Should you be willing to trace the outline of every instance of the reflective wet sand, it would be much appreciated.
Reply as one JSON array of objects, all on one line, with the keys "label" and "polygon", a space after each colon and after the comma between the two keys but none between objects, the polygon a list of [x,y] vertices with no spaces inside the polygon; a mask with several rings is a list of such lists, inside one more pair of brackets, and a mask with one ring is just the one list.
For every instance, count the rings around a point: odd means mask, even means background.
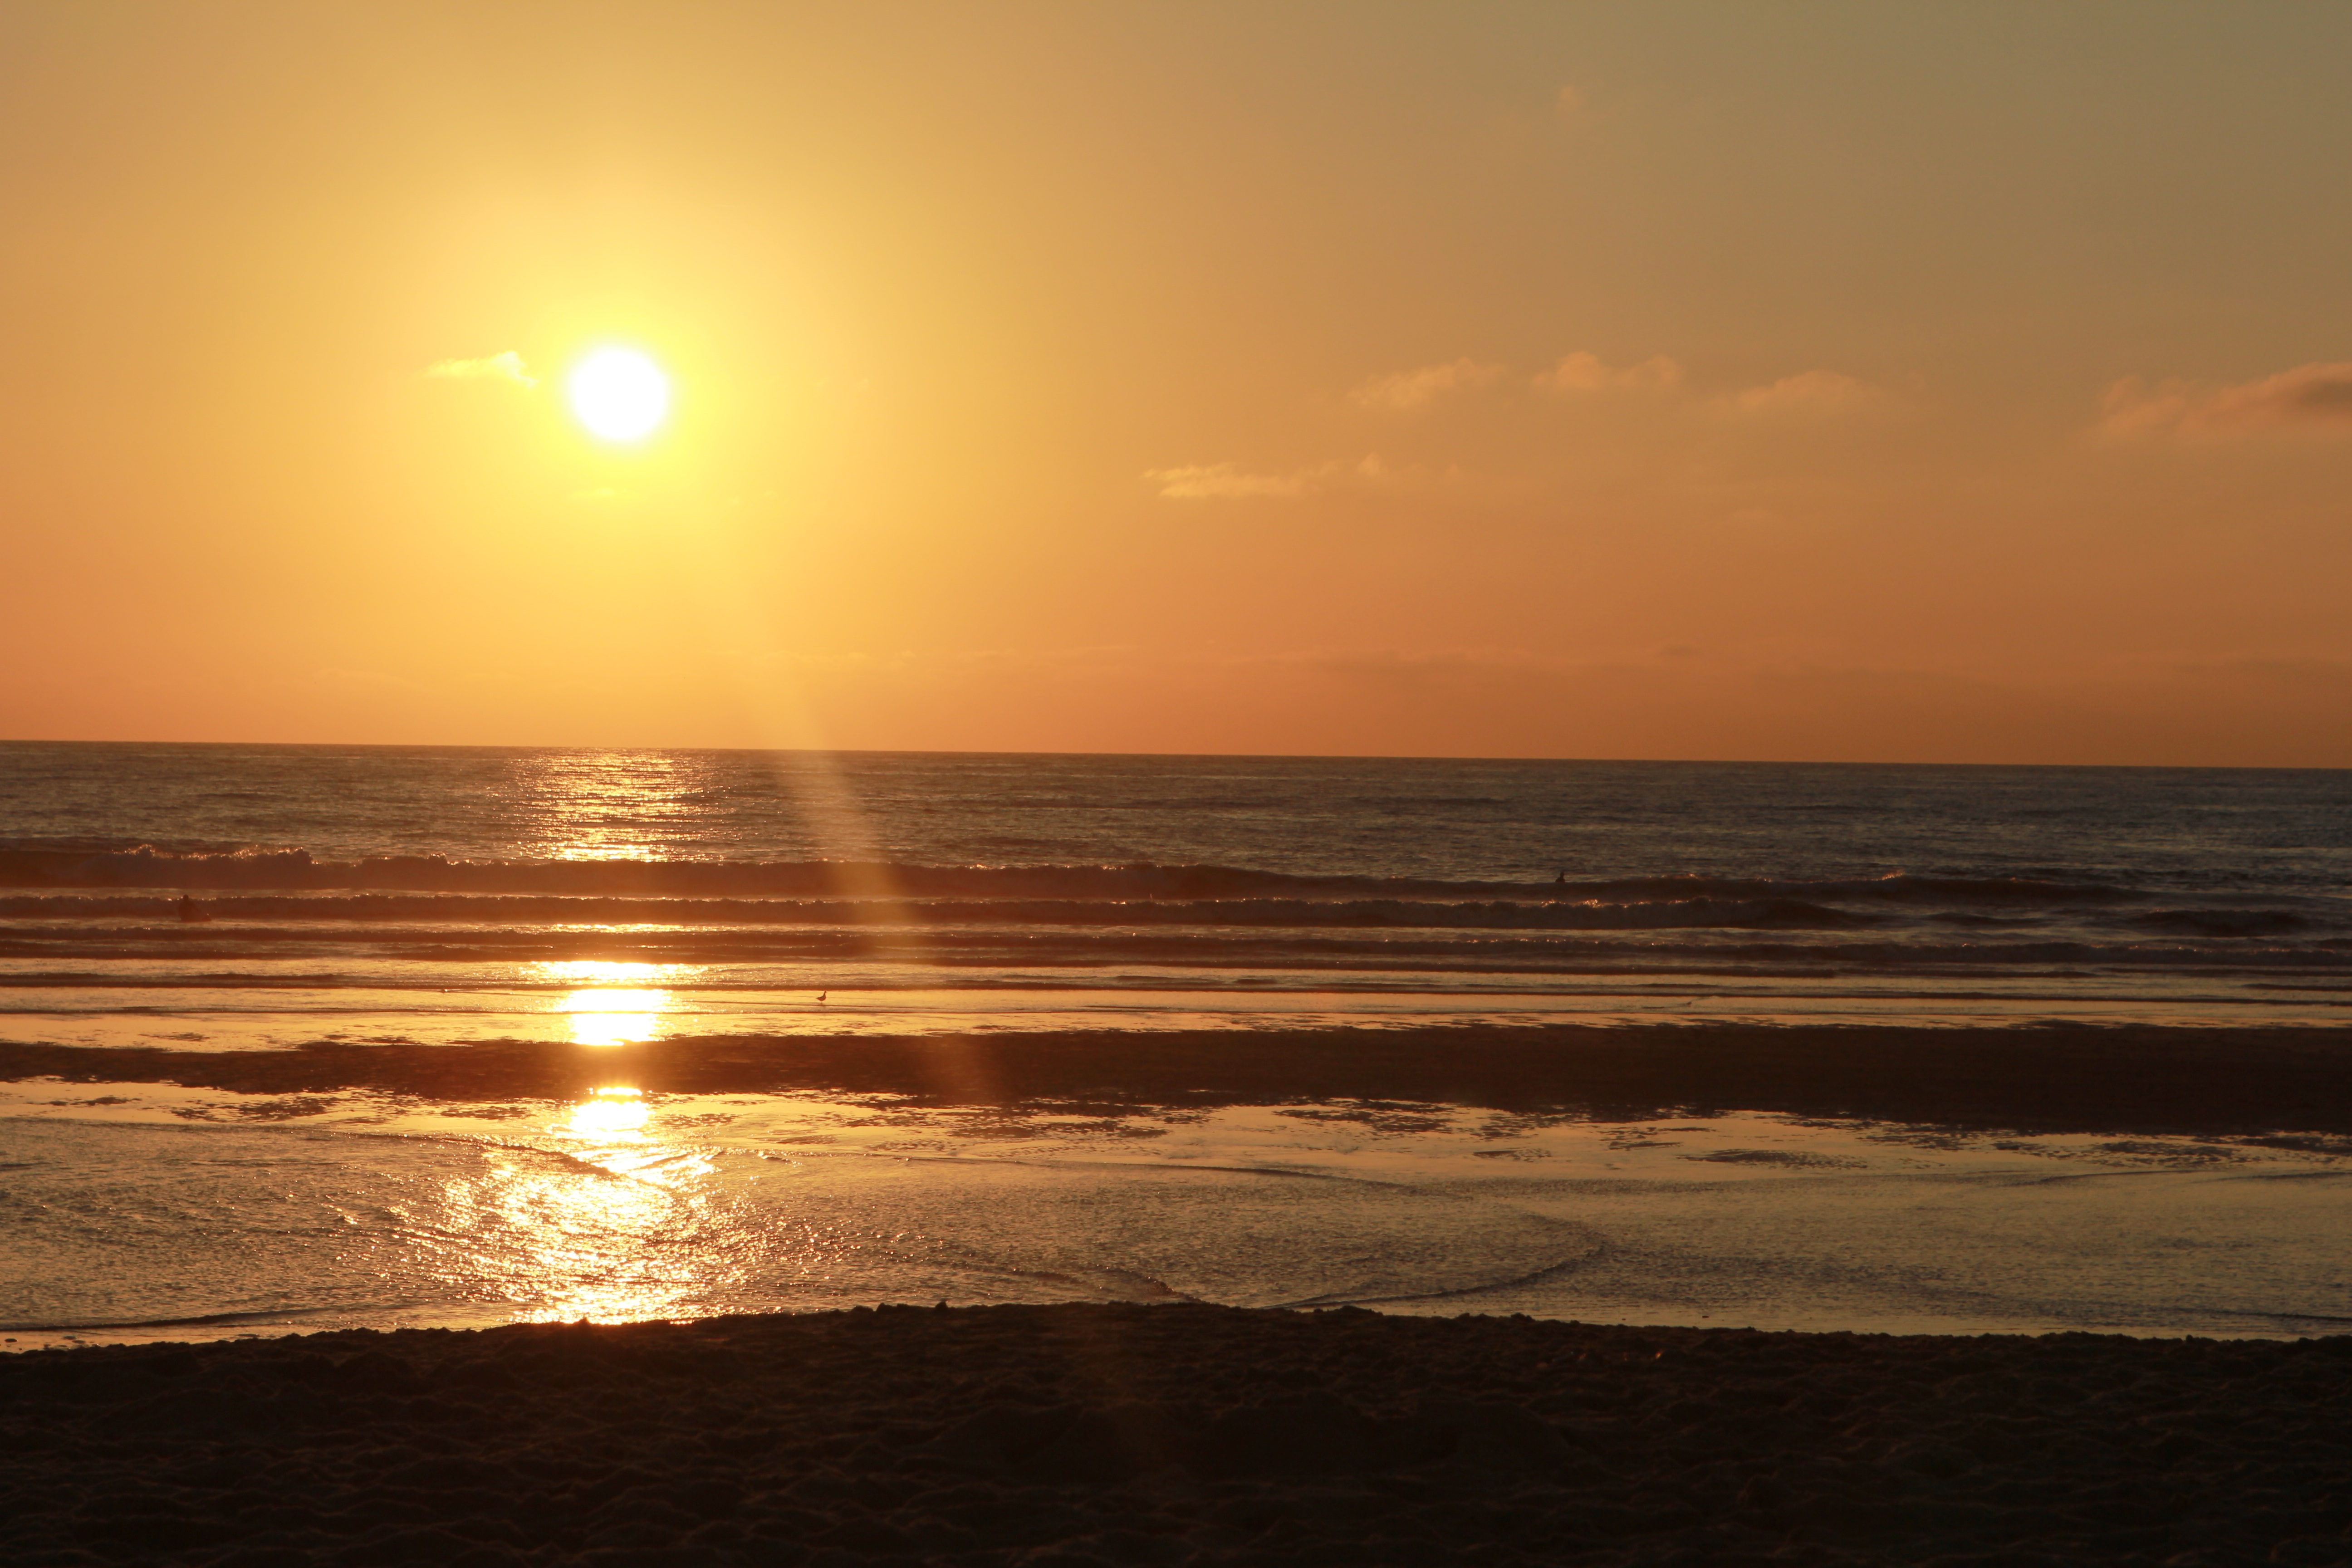
[{"label": "reflective wet sand", "polygon": [[1194,1300],[1255,1306],[1360,1304],[1404,1313],[1515,1312],[1589,1321],[1943,1332],[2073,1329],[2229,1336],[2330,1332],[2347,1325],[2339,1261],[2352,1237],[2352,1141],[1999,1134],[1751,1113],[1620,1123],[1414,1103],[1346,1101],[1106,1116],[789,1095],[663,1095],[615,1080],[562,1102],[440,1106],[379,1093],[256,1098],[152,1085],[9,1085],[4,1109],[15,1253],[0,1273],[0,1313],[19,1348],[64,1339],[185,1337],[326,1327],[670,1319],[889,1301]]}]

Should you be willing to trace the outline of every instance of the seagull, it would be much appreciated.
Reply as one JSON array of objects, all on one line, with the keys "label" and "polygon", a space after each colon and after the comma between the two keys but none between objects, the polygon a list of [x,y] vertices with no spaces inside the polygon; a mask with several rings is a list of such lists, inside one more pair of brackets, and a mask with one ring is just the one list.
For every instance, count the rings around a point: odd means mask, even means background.
[{"label": "seagull", "polygon": [[824,1004],[829,994],[829,991],[821,991],[818,997],[819,1004]]}]

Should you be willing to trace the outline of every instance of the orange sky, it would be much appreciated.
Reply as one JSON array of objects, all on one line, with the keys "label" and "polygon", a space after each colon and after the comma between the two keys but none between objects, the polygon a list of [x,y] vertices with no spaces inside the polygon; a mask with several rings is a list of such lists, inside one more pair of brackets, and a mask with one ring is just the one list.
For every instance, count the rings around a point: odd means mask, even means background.
[{"label": "orange sky", "polygon": [[[2330,4],[1440,3],[892,4],[34,4],[0,10],[5,585],[0,733],[10,737],[2352,765],[2352,254],[2350,8]],[[671,421],[635,448],[595,441],[563,406],[567,369],[603,343],[637,346],[673,377]]]}]

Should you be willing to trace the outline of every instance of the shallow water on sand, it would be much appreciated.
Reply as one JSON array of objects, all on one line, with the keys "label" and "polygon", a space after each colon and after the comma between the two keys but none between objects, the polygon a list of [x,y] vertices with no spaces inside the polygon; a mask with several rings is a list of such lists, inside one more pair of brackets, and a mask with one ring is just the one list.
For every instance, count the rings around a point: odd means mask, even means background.
[{"label": "shallow water on sand", "polygon": [[1363,1305],[1408,1313],[1511,1312],[1591,1321],[1916,1332],[2046,1331],[2288,1335],[2352,1329],[2339,1264],[2352,1235],[2352,1141],[1990,1136],[1752,1114],[1621,1124],[1419,1105],[1334,1103],[1097,1118],[843,1102],[811,1095],[664,1097],[616,1087],[565,1103],[438,1108],[373,1093],[267,1098],[160,1086],[21,1084],[0,1103],[7,1258],[0,1263],[0,1319],[14,1350],[68,1341],[206,1337],[312,1328],[661,1319],[896,1301],[1201,1300],[1251,1306]]},{"label": "shallow water on sand", "polygon": [[100,1047],[144,1047],[212,1051],[289,1049],[315,1042],[446,1045],[487,1039],[568,1042],[585,1047],[635,1046],[689,1036],[746,1036],[772,1040],[868,1035],[952,1037],[1009,1031],[1037,1033],[1411,1028],[1449,1025],[1512,1027],[1564,1022],[1615,1026],[1668,1023],[1836,1023],[1963,1027],[2052,1019],[2191,1027],[2343,1024],[2345,1003],[2276,998],[2252,1004],[2191,988],[2160,1000],[2143,984],[2118,996],[2083,984],[2063,995],[2008,994],[1990,988],[1926,994],[1758,981],[1742,994],[1696,999],[1658,984],[1580,991],[1476,990],[1459,984],[1374,993],[1281,988],[1198,990],[1028,988],[981,991],[936,986],[885,991],[837,990],[823,1004],[810,991],[707,993],[610,987],[548,994],[460,994],[430,998],[354,990],[176,991],[160,1010],[143,994],[19,991],[0,1006],[0,1041]]}]

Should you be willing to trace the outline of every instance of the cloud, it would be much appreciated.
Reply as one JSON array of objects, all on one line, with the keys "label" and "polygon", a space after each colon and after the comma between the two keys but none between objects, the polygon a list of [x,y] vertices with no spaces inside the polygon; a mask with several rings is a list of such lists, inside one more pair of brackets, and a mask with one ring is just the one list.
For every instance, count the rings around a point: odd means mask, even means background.
[{"label": "cloud", "polygon": [[1482,363],[1465,356],[1454,361],[1366,379],[1349,393],[1351,400],[1364,406],[1408,411],[1423,407],[1444,396],[1489,384],[1506,373],[1504,365]]},{"label": "cloud", "polygon": [[1377,454],[1370,454],[1354,465],[1332,461],[1280,474],[1254,473],[1227,463],[1147,470],[1142,478],[1159,487],[1157,494],[1165,499],[1194,500],[1203,500],[1291,499],[1321,490],[1346,480],[1376,485],[1403,479],[1409,471],[1385,464]]},{"label": "cloud", "polygon": [[1675,360],[1661,355],[1622,368],[1611,368],[1596,355],[1585,351],[1566,354],[1551,371],[1536,374],[1531,382],[1538,389],[1570,393],[1585,393],[1614,389],[1669,391],[1682,384],[1684,369]]},{"label": "cloud", "polygon": [[527,388],[536,387],[537,379],[529,374],[520,353],[514,351],[507,351],[490,356],[470,359],[451,359],[436,362],[423,372],[426,376],[441,378],[504,380]]},{"label": "cloud", "polygon": [[1184,500],[1225,500],[1297,497],[1313,488],[1307,470],[1286,475],[1250,473],[1228,463],[1148,470],[1143,477],[1160,487],[1158,492],[1162,498]]},{"label": "cloud", "polygon": [[2109,437],[2214,438],[2268,433],[2352,435],[2352,362],[2313,363],[2245,384],[2214,386],[2171,378],[2152,385],[2136,377],[2116,381],[2105,393],[2099,430]]},{"label": "cloud", "polygon": [[1844,374],[1819,369],[1795,374],[1735,394],[1726,401],[1732,411],[1743,415],[1769,415],[1783,413],[1821,414],[1843,412],[1882,404],[1889,395],[1883,389]]}]

